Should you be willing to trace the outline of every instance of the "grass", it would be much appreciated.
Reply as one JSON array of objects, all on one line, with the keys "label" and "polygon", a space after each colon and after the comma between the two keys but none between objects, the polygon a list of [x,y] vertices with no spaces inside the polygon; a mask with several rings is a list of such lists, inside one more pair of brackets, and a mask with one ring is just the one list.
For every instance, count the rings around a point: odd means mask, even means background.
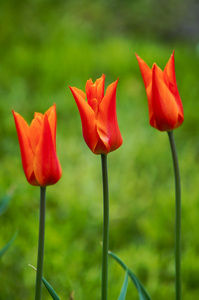
[{"label": "grass", "polygon": [[[4,245],[17,229],[18,235],[13,245],[1,260],[0,280],[1,284],[0,290],[1,298],[8,300],[33,298],[35,282],[35,272],[27,264],[36,265],[39,207],[39,189],[28,185],[22,170],[18,142],[11,109],[17,111],[30,123],[34,111],[44,112],[55,102],[57,106],[58,121],[57,128],[57,150],[63,169],[62,179],[54,186],[47,188],[46,236],[44,266],[44,276],[58,293],[61,299],[68,299],[71,292],[75,290],[75,299],[100,299],[102,221],[102,190],[100,157],[92,154],[85,144],[82,136],[80,118],[74,101],[68,87],[69,85],[84,89],[87,78],[99,78],[102,73],[106,74],[106,86],[119,77],[117,96],[118,119],[124,142],[122,147],[108,156],[110,198],[110,249],[118,255],[138,276],[146,287],[153,299],[165,299],[174,298],[174,189],[173,169],[167,133],[161,133],[148,126],[148,117],[147,102],[143,83],[134,53],[136,52],[151,66],[154,61],[163,69],[175,47],[176,77],[185,112],[185,120],[183,126],[174,132],[179,158],[182,182],[182,292],[184,300],[196,299],[199,293],[198,282],[199,271],[198,258],[198,188],[198,108],[198,73],[199,63],[196,45],[177,42],[168,43],[124,35],[96,33],[94,28],[87,22],[81,22],[69,11],[61,10],[62,6],[49,6],[44,14],[45,2],[37,2],[38,6],[30,1],[28,6],[24,4],[14,10],[6,1],[4,5],[4,29],[1,37],[0,104],[1,117],[0,136],[1,140],[0,155],[1,162],[0,177],[0,187],[1,195],[12,193],[13,197],[8,209],[0,218],[0,246]],[[113,260],[109,259],[109,299],[117,299],[125,274]],[[138,299],[134,286],[130,282],[126,299]],[[50,299],[48,294],[43,288],[43,299]]]}]

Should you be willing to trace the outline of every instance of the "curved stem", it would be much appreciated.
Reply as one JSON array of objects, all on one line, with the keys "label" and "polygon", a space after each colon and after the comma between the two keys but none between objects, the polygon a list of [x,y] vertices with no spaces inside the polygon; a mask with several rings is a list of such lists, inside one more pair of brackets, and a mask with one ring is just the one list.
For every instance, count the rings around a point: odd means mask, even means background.
[{"label": "curved stem", "polygon": [[42,282],[43,266],[44,250],[44,246],[45,226],[45,205],[46,191],[46,187],[40,187],[40,211],[39,230],[38,250],[37,267],[36,279],[35,296],[35,300],[40,300],[41,298]]},{"label": "curved stem", "polygon": [[176,300],[181,300],[181,192],[180,175],[178,161],[176,148],[174,138],[172,130],[171,132],[168,132],[169,139],[172,153],[173,162],[175,179],[175,187],[176,199],[175,220],[175,263],[176,277],[175,281],[176,295]]},{"label": "curved stem", "polygon": [[101,156],[102,170],[103,192],[103,242],[102,263],[102,282],[101,299],[103,300],[107,300],[108,280],[108,258],[109,238],[109,202],[108,181],[107,160],[107,155],[102,154]]}]

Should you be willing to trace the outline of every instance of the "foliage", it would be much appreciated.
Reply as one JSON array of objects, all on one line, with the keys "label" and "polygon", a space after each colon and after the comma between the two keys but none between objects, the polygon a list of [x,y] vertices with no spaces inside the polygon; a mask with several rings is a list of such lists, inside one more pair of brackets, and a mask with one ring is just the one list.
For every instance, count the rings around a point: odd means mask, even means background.
[{"label": "foliage", "polygon": [[121,299],[125,299],[128,283],[128,276],[130,277],[136,288],[138,292],[140,300],[151,300],[151,298],[146,290],[135,274],[130,270],[118,256],[113,253],[114,252],[109,251],[109,255],[114,258],[117,262],[126,272],[125,280],[124,281],[120,295]]}]

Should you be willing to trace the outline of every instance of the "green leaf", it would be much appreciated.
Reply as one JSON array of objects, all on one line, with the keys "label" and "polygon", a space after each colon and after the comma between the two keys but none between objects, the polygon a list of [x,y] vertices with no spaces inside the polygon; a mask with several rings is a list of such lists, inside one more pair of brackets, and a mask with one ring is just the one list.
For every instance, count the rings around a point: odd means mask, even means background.
[{"label": "green leaf", "polygon": [[134,283],[138,291],[140,300],[151,300],[151,298],[141,282],[139,280],[135,274],[130,270],[128,272],[130,277]]},{"label": "green leaf", "polygon": [[[47,281],[44,277],[42,277],[42,281],[48,291],[52,298],[52,299],[56,300],[60,300],[60,299],[52,287]],[[33,266],[29,264],[30,268],[31,267],[36,271],[38,270]]]},{"label": "green leaf", "polygon": [[128,285],[128,271],[127,269],[126,273],[122,288],[119,296],[118,300],[124,300],[125,299]]},{"label": "green leaf", "polygon": [[114,258],[122,267],[125,271],[126,270],[129,269],[127,267],[123,262],[117,255],[110,251],[107,253]]},{"label": "green leaf", "polygon": [[11,195],[7,195],[3,197],[0,199],[0,215],[2,215],[6,210],[12,197]]},{"label": "green leaf", "polygon": [[15,239],[17,235],[17,232],[15,232],[15,233],[11,239],[9,241],[0,251],[0,257],[2,257],[8,249]]},{"label": "green leaf", "polygon": [[60,299],[52,287],[43,276],[42,279],[43,283],[50,294],[52,298],[52,299],[56,300],[60,300]]},{"label": "green leaf", "polygon": [[142,300],[151,300],[151,298],[141,282],[139,280],[135,274],[129,269],[128,268],[120,258],[116,255],[113,252],[109,251],[109,255],[113,257],[121,266],[124,270],[128,272],[128,274],[135,285],[138,291],[139,295],[139,299]]}]

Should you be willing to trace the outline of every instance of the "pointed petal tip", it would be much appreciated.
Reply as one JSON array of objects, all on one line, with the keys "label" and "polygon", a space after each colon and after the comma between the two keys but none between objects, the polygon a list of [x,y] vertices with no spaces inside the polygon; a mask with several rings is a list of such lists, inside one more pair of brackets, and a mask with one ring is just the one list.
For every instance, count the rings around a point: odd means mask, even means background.
[{"label": "pointed petal tip", "polygon": [[174,49],[170,57],[170,59],[174,60],[172,59],[174,59],[175,51]]},{"label": "pointed petal tip", "polygon": [[71,92],[73,93],[75,91],[75,87],[69,86],[68,86]]},{"label": "pointed petal tip", "polygon": [[140,66],[140,63],[145,63],[145,62],[136,52],[135,54],[136,58]]},{"label": "pointed petal tip", "polygon": [[56,102],[55,104],[54,102],[52,107],[56,114]]},{"label": "pointed petal tip", "polygon": [[158,72],[159,75],[162,71],[156,63],[153,63],[152,70],[152,74],[155,74],[153,73]]},{"label": "pointed petal tip", "polygon": [[47,113],[47,116],[49,112],[50,114],[53,110],[56,114],[56,105],[54,102],[53,105],[43,114],[46,115]]},{"label": "pointed petal tip", "polygon": [[153,77],[155,72],[157,68],[156,62],[155,64],[154,62],[151,69],[152,71],[152,77]]},{"label": "pointed petal tip", "polygon": [[18,119],[20,118],[24,119],[23,118],[20,114],[16,112],[12,109],[12,113],[15,121],[16,123]]},{"label": "pointed petal tip", "polygon": [[74,93],[74,87],[69,86],[69,88],[72,93],[73,95]]},{"label": "pointed petal tip", "polygon": [[142,60],[140,56],[136,53],[135,54],[136,58],[138,62],[138,63]]},{"label": "pointed petal tip", "polygon": [[14,117],[17,113],[18,114],[19,113],[15,112],[12,108],[11,110]]},{"label": "pointed petal tip", "polygon": [[69,88],[73,94],[74,91],[76,91],[74,90],[78,88],[70,86],[69,86]]}]

